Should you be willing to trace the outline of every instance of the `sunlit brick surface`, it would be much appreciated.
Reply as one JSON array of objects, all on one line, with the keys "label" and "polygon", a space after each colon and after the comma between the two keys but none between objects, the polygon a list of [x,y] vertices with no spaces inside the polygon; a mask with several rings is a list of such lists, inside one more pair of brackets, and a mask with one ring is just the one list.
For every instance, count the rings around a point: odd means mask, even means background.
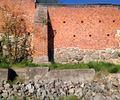
[{"label": "sunlit brick surface", "polygon": [[[29,32],[33,32],[33,25],[34,21],[35,9],[35,2],[31,0],[0,0],[0,15],[3,13],[1,12],[4,7],[4,5],[6,5],[10,8],[8,9],[15,10],[13,11],[19,15],[19,16],[24,18],[26,21],[27,31]],[[5,19],[1,17],[0,18],[0,22],[1,20],[0,25],[0,27],[2,23],[3,25],[2,21]],[[1,29],[0,31],[2,31]]]},{"label": "sunlit brick surface", "polygon": [[[78,47],[81,49],[104,49],[108,48],[117,49],[119,48],[119,44],[118,43],[116,39],[115,41],[115,35],[118,29],[119,31],[120,29],[120,10],[116,7],[100,7],[98,6],[94,8],[89,7],[87,8],[78,8],[60,7],[49,7],[48,10],[52,26],[54,34],[54,49],[59,48],[61,48],[66,47],[64,48],[71,47]],[[50,32],[49,34],[51,34]]]}]

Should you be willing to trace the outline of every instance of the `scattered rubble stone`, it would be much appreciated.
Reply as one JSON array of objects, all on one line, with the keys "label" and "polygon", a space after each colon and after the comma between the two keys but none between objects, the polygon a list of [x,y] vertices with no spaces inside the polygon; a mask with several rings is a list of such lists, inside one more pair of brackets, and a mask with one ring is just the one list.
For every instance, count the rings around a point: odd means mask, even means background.
[{"label": "scattered rubble stone", "polygon": [[0,83],[0,87],[3,87],[1,88],[0,89],[0,99],[2,99],[6,98],[6,100],[12,100],[20,98],[23,100],[35,99],[36,100],[38,99],[43,100],[51,100],[56,99],[54,100],[59,100],[59,96],[75,95],[76,96],[82,100],[120,100],[120,79],[113,77],[115,78],[111,77],[106,79],[105,78],[101,80],[94,80],[91,82],[86,81],[82,82],[75,82],[77,83],[70,81],[63,81],[58,79],[49,81],[45,81],[39,80],[35,83],[34,82],[30,82],[27,84],[17,82],[16,84],[11,85],[8,83],[4,82],[4,81]]}]

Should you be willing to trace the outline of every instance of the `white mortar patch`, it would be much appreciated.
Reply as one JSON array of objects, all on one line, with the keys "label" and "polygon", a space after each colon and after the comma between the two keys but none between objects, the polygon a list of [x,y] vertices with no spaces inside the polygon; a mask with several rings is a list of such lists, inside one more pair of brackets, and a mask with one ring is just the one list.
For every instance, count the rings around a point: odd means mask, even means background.
[{"label": "white mortar patch", "polygon": [[115,34],[115,38],[118,42],[120,47],[120,30],[117,30],[117,34]]}]

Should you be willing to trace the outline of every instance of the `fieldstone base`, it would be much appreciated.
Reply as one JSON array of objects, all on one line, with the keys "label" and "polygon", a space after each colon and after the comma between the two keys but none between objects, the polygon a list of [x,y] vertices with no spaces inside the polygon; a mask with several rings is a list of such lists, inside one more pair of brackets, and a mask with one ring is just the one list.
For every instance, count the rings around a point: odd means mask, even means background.
[{"label": "fieldstone base", "polygon": [[108,62],[118,64],[120,63],[117,63],[120,55],[120,51],[119,49],[115,50],[113,50],[109,48],[108,48],[105,50],[82,50],[78,48],[70,47],[69,48],[65,48],[57,49],[54,50],[54,60],[56,63],[60,63],[64,64],[69,63],[82,63],[80,62],[89,63],[87,62],[91,61],[95,62],[98,61]]},{"label": "fieldstone base", "polygon": [[0,82],[3,81],[7,81],[8,79],[8,69],[0,69]]},{"label": "fieldstone base", "polygon": [[33,58],[33,63],[41,65],[42,64],[50,65],[52,63],[48,61],[48,56],[40,56],[38,57]]}]

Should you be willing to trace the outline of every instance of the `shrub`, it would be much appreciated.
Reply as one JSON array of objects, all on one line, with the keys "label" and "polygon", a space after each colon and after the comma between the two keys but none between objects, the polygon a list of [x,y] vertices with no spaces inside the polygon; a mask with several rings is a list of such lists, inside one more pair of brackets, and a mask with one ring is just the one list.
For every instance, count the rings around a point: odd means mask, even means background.
[{"label": "shrub", "polygon": [[[18,63],[25,59],[29,56],[31,55],[31,50],[28,48],[31,46],[30,43],[30,39],[28,38],[29,34],[27,33],[29,33],[27,29],[28,29],[28,25],[26,24],[26,20],[23,19],[26,19],[25,16],[23,18],[22,13],[23,13],[21,9],[20,8],[19,6],[18,8],[16,7],[15,9],[14,4],[12,9],[9,4],[6,3],[3,7],[2,5],[2,9],[0,9],[0,17],[4,18],[3,19],[3,25],[2,23],[1,28],[3,32],[3,34],[1,34],[1,39],[0,43],[1,41],[0,47],[1,45],[0,52],[1,53],[2,51],[2,54],[0,54],[0,58],[1,61],[3,58],[7,59],[7,61],[10,65],[11,63],[13,64],[17,62]],[[19,5],[20,7],[21,3],[21,1]]]},{"label": "shrub", "polygon": [[90,68],[94,68],[93,62],[91,61],[86,65]]},{"label": "shrub", "polygon": [[117,73],[119,69],[118,68],[117,66],[114,67],[109,70],[110,73]]},{"label": "shrub", "polygon": [[6,59],[4,58],[5,59],[1,59],[0,66],[0,68],[9,68],[9,65]]},{"label": "shrub", "polygon": [[101,63],[100,65],[97,61],[95,64],[94,62],[94,67],[95,71],[100,71],[102,66],[101,67]]}]

